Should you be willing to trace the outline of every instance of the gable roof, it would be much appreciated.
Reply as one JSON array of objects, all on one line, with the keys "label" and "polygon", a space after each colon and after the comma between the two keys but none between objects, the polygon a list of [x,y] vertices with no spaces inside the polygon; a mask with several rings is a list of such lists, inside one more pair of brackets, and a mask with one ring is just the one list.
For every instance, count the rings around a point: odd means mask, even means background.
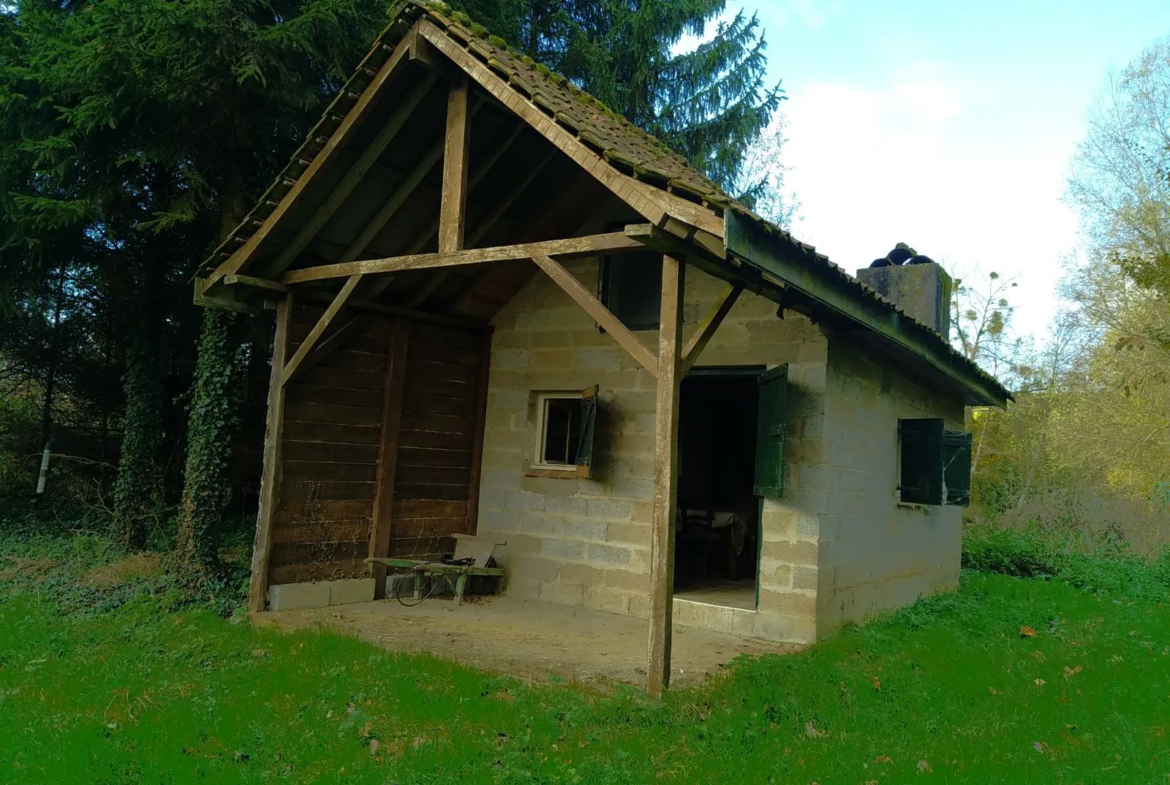
[{"label": "gable roof", "polygon": [[203,265],[204,274],[213,274],[229,262],[250,263],[240,252],[256,252],[255,234],[268,223],[290,220],[277,210],[300,186],[316,160],[345,129],[347,118],[359,107],[368,88],[381,89],[377,75],[409,33],[423,29],[432,44],[480,82],[500,102],[538,129],[547,138],[568,134],[582,149],[573,159],[626,201],[662,209],[651,220],[676,219],[722,239],[727,263],[721,272],[742,277],[751,289],[794,290],[784,307],[806,308],[857,321],[876,335],[875,349],[886,350],[890,341],[917,356],[896,358],[943,376],[963,390],[965,402],[974,405],[1003,405],[1012,396],[997,380],[948,344],[946,340],[806,244],[730,197],[678,154],[563,77],[507,47],[506,43],[438,2],[406,0],[392,12],[392,20],[265,195]]}]

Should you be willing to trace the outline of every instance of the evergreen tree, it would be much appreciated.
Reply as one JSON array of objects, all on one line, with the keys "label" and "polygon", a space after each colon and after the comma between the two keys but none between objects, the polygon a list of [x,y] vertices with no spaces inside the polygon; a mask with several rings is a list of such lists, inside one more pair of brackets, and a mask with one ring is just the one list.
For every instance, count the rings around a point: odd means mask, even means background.
[{"label": "evergreen tree", "polygon": [[[742,166],[748,151],[759,139],[783,99],[782,89],[765,84],[766,44],[757,19],[741,12],[729,21],[715,21],[725,9],[725,0],[465,0],[457,4],[492,31],[536,60],[561,73],[634,123],[657,136],[725,189],[751,205],[767,186],[766,179]],[[684,35],[704,36],[715,23],[713,34],[689,52],[674,53]]]},{"label": "evergreen tree", "polygon": [[2,18],[0,80],[0,182],[9,196],[0,205],[0,252],[35,279],[51,266],[39,260],[65,229],[95,249],[93,258],[118,270],[104,278],[126,317],[120,329],[128,346],[123,387],[132,401],[123,418],[123,456],[115,496],[119,538],[131,548],[144,542],[141,524],[158,496],[161,440],[179,442],[178,432],[164,433],[165,375],[176,365],[167,347],[194,345],[193,327],[202,316],[201,352],[192,394],[187,487],[179,518],[184,554],[202,567],[214,565],[216,535],[229,490],[228,457],[237,433],[230,416],[204,417],[206,394],[224,374],[232,375],[236,352],[222,352],[224,338],[236,335],[233,315],[200,313],[191,304],[190,278],[200,261],[241,218],[252,199],[262,191],[387,20],[383,0],[116,0],[63,4],[46,0],[19,0]]}]

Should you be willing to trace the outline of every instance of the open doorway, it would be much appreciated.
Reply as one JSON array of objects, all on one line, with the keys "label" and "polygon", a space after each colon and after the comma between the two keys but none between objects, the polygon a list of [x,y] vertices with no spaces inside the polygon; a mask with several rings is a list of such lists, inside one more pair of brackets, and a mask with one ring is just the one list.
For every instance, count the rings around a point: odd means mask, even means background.
[{"label": "open doorway", "polygon": [[727,607],[750,609],[756,608],[759,538],[759,499],[753,491],[758,416],[759,380],[764,368],[702,368],[694,370],[682,380],[680,401],[678,515],[676,523],[675,597]]}]

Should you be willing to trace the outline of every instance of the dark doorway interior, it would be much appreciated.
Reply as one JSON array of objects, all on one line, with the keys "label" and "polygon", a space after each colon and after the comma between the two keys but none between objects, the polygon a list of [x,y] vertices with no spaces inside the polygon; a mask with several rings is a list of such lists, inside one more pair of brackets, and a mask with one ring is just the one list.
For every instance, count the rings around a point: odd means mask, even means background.
[{"label": "dark doorway interior", "polygon": [[680,598],[749,609],[755,607],[758,552],[758,521],[759,501],[753,492],[754,467],[758,412],[758,378],[763,369],[698,369],[684,379],[681,386],[679,441],[680,468],[676,536],[675,593]]}]

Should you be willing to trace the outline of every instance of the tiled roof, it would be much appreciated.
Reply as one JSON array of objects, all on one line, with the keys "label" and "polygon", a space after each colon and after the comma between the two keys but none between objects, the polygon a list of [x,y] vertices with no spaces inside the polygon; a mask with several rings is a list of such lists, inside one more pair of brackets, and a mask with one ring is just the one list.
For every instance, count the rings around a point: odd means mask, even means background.
[{"label": "tiled roof", "polygon": [[728,209],[752,220],[823,276],[850,287],[856,296],[882,304],[900,314],[902,324],[936,342],[952,362],[1001,390],[1005,399],[1011,396],[993,376],[955,350],[945,339],[808,245],[736,201],[665,144],[612,110],[562,76],[514,50],[463,15],[451,11],[445,4],[426,0],[405,0],[392,13],[392,20],[282,172],[249,215],[205,263],[204,270],[211,270],[245,243],[286,194],[341,123],[378,70],[413,25],[424,17],[508,83],[510,87],[607,160],[614,168],[641,181],[708,208],[719,217]]}]

